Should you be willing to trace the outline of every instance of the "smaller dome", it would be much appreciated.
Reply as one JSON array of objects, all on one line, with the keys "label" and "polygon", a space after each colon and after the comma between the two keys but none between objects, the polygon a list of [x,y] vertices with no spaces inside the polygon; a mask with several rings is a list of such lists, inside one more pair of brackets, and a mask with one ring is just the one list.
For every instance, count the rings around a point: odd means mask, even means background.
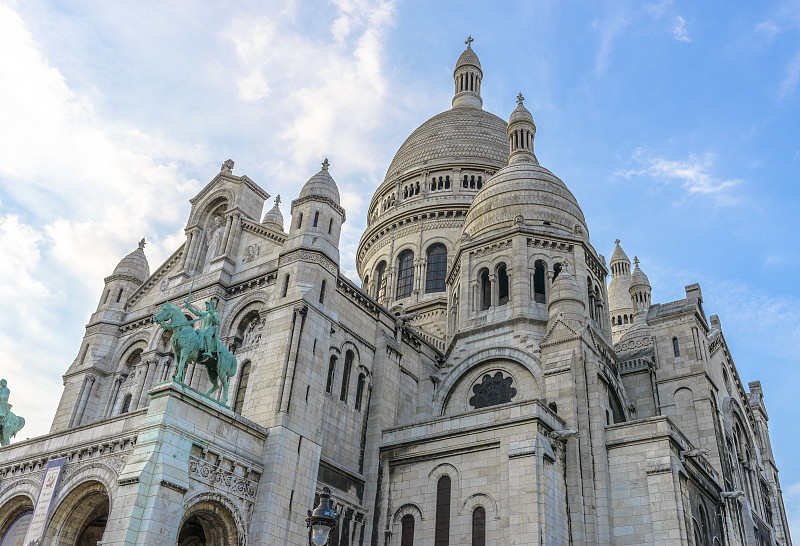
[{"label": "smaller dome", "polygon": [[632,292],[636,288],[644,287],[651,288],[648,277],[646,275],[639,266],[639,262],[638,257],[634,257],[635,268],[631,276],[629,285]]},{"label": "smaller dome", "polygon": [[512,113],[509,119],[508,125],[510,126],[517,122],[524,122],[534,124],[534,121],[532,115],[528,109],[523,105],[524,98],[521,93],[517,97],[518,105]]},{"label": "smaller dome", "polygon": [[150,275],[149,265],[146,257],[144,253],[145,239],[143,238],[139,243],[138,248],[123,258],[116,267],[112,273],[112,277],[117,276],[123,276],[132,277],[142,284]]},{"label": "smaller dome", "polygon": [[338,188],[334,180],[328,171],[329,165],[327,157],[322,164],[322,169],[308,180],[300,192],[299,198],[311,196],[323,197],[328,198],[334,201],[336,205],[340,205],[340,198]]},{"label": "smaller dome", "polygon": [[615,243],[616,245],[614,250],[612,254],[610,264],[612,264],[618,261],[622,261],[626,262],[630,265],[630,260],[620,245],[620,240],[616,239]]},{"label": "smaller dome", "polygon": [[262,220],[262,224],[266,226],[282,232],[284,231],[284,221],[283,216],[279,207],[280,199],[280,194],[276,198],[274,207],[267,212]]},{"label": "smaller dome", "polygon": [[477,68],[482,71],[480,62],[478,57],[475,53],[471,48],[471,42],[474,41],[470,36],[466,41],[467,47],[462,53],[459,58],[456,64],[454,73],[463,66],[473,66]]},{"label": "smaller dome", "polygon": [[558,303],[569,300],[580,302],[583,308],[582,291],[570,269],[569,262],[565,261],[561,271],[553,282],[550,292],[549,308],[553,308]]}]

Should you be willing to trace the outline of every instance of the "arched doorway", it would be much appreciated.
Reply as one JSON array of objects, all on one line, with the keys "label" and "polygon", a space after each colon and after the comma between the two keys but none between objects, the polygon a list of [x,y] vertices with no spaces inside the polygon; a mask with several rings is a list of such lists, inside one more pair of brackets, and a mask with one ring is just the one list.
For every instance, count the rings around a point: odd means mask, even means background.
[{"label": "arched doorway", "polygon": [[189,507],[183,517],[179,530],[177,544],[179,546],[239,546],[239,533],[234,516],[229,509],[220,502],[209,500],[202,500]]},{"label": "arched doorway", "polygon": [[25,495],[19,495],[6,502],[0,509],[0,546],[22,546],[29,525],[33,514],[33,505],[31,500]]},{"label": "arched doorway", "polygon": [[96,546],[98,541],[102,541],[110,509],[109,495],[104,485],[97,481],[92,480],[80,484],[67,494],[53,514],[44,537],[43,544],[57,544],[67,546]]}]

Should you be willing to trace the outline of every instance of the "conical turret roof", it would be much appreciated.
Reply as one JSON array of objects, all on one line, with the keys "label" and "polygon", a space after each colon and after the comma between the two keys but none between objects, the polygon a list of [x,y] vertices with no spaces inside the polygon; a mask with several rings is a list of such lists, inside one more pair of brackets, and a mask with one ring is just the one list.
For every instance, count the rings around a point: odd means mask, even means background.
[{"label": "conical turret roof", "polygon": [[340,205],[340,198],[338,188],[334,180],[328,171],[329,165],[327,157],[322,164],[322,169],[308,180],[300,192],[299,198],[310,196],[325,197],[329,198],[334,201],[336,205]]},{"label": "conical turret roof", "polygon": [[144,237],[138,244],[138,248],[123,258],[115,268],[111,276],[125,276],[135,278],[139,283],[143,283],[150,275],[149,265],[143,249],[145,245]]},{"label": "conical turret roof", "polygon": [[275,201],[275,205],[265,215],[261,223],[266,226],[282,232],[284,231],[284,219],[281,211],[279,207],[280,199],[280,195],[278,195]]}]

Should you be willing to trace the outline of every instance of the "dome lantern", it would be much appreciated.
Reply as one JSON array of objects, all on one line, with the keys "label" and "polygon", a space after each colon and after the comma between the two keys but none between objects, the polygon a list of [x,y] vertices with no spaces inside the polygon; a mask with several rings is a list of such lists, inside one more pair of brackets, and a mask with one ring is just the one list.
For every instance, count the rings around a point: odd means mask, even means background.
[{"label": "dome lantern", "polygon": [[531,113],[525,107],[523,103],[524,97],[520,92],[517,97],[517,107],[512,113],[509,119],[507,132],[509,141],[509,164],[524,162],[531,162],[538,165],[538,161],[534,153],[534,140],[536,129]]},{"label": "dome lantern", "polygon": [[465,42],[467,47],[458,59],[454,72],[455,94],[452,103],[454,108],[466,107],[477,108],[482,108],[482,100],[480,94],[480,87],[483,75],[479,59],[475,53],[471,48],[472,37],[470,35]]}]

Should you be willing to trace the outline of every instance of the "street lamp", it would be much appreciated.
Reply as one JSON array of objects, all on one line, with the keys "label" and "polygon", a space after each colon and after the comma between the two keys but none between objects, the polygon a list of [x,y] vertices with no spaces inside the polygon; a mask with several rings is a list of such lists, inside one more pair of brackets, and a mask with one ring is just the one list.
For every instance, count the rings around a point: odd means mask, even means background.
[{"label": "street lamp", "polygon": [[313,512],[309,511],[309,516],[307,519],[307,526],[309,530],[309,542],[315,546],[323,546],[328,544],[329,536],[331,532],[337,524],[340,515],[331,509],[330,504],[331,491],[328,487],[324,487],[320,497],[319,504],[314,508]]}]

